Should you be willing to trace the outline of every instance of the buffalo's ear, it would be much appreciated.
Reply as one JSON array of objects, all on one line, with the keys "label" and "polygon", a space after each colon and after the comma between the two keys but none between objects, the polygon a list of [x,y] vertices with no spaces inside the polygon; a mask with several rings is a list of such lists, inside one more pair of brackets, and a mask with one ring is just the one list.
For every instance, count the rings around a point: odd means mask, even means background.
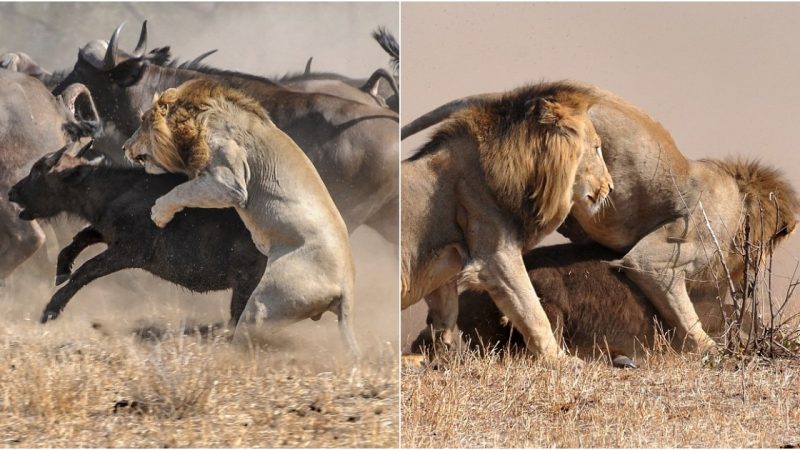
[{"label": "buffalo's ear", "polygon": [[159,65],[165,65],[171,59],[170,46],[155,48],[144,57],[146,60],[152,64]]},{"label": "buffalo's ear", "polygon": [[56,165],[52,168],[50,172],[58,175],[59,179],[66,184],[75,184],[81,181],[93,171],[96,165],[100,164],[102,157],[91,161],[65,153],[61,157]]},{"label": "buffalo's ear", "polygon": [[128,87],[137,83],[142,78],[147,62],[142,58],[131,58],[115,66],[109,73],[112,80],[120,87]]}]

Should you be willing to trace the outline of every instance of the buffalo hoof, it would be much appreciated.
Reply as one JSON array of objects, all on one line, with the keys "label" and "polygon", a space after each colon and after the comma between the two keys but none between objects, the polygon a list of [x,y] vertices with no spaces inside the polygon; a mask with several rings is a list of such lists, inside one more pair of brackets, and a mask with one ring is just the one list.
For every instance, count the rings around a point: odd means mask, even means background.
[{"label": "buffalo hoof", "polygon": [[59,316],[59,312],[55,311],[49,311],[45,310],[39,322],[43,324],[55,319]]},{"label": "buffalo hoof", "polygon": [[638,367],[633,360],[628,357],[623,355],[620,355],[613,358],[612,362],[612,366],[616,368],[629,369],[637,369]]},{"label": "buffalo hoof", "polygon": [[58,286],[64,283],[69,280],[71,274],[67,273],[62,273],[64,274],[57,274],[56,276],[55,285]]}]

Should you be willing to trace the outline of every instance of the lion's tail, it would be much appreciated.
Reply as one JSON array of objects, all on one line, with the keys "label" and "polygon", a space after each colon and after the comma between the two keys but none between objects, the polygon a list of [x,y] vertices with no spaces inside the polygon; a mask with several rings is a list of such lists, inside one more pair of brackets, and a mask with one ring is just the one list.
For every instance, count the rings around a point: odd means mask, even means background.
[{"label": "lion's tail", "polygon": [[360,358],[361,354],[358,344],[355,338],[353,327],[353,306],[354,296],[353,287],[351,283],[345,290],[338,302],[338,310],[335,311],[338,317],[338,323],[341,335],[344,342],[352,356],[357,359]]},{"label": "lion's tail", "polygon": [[454,100],[443,105],[421,116],[405,126],[401,130],[401,140],[439,123],[449,117],[453,114],[463,109],[493,101],[502,97],[504,93],[490,93],[476,95]]}]

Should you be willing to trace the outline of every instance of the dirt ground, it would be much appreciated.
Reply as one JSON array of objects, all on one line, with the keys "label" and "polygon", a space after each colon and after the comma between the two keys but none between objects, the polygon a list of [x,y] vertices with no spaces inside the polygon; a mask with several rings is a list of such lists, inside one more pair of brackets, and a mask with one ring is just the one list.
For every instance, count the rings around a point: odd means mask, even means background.
[{"label": "dirt ground", "polygon": [[[368,228],[358,229],[351,237],[356,269],[355,334],[366,357],[356,364],[346,358],[333,314],[325,314],[320,321],[295,324],[272,338],[239,347],[222,338],[183,337],[179,330],[227,321],[230,292],[194,294],[139,270],[129,270],[98,280],[78,292],[59,319],[42,327],[37,320],[53,292],[54,259],[59,249],[48,226],[48,245],[14,273],[0,292],[0,447],[396,447],[399,441],[398,314],[397,244],[388,242]],[[25,51],[48,69],[68,69],[74,64],[78,48],[93,39],[108,39],[116,26],[127,20],[120,48],[134,47],[142,20],[149,19],[149,49],[171,44],[174,57],[185,61],[213,48],[220,50],[206,61],[214,66],[269,76],[301,71],[310,55],[314,57],[313,70],[337,72],[352,77],[365,77],[379,67],[387,68],[389,58],[369,36],[379,25],[398,35],[398,5],[394,3],[180,3],[17,3],[0,5],[0,51]],[[169,334],[162,341],[143,341],[132,333],[143,328]],[[104,248],[95,245],[78,260],[75,267]],[[58,220],[54,226],[75,231],[82,225]]]}]

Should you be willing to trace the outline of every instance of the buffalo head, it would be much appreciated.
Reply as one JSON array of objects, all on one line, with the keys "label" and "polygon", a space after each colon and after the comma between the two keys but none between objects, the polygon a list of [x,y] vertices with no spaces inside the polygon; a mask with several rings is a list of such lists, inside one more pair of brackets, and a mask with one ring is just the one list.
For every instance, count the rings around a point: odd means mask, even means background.
[{"label": "buffalo head", "polygon": [[143,75],[145,67],[149,64],[164,64],[169,58],[169,47],[158,48],[145,55],[147,39],[147,21],[142,26],[137,46],[131,54],[118,49],[118,38],[125,24],[120,25],[114,32],[108,42],[97,40],[90,42],[79,50],[78,57],[72,71],[52,92],[58,96],[72,83],[82,83],[89,89],[96,104],[101,117],[116,124],[124,136],[129,136],[139,126],[135,119],[139,113],[132,107],[130,97],[124,90],[137,83]]},{"label": "buffalo head", "polygon": [[89,173],[94,167],[103,161],[103,155],[92,148],[93,140],[82,146],[76,143],[71,143],[54,152],[48,154],[39,159],[33,166],[28,175],[13,186],[8,194],[9,200],[18,204],[22,209],[18,216],[24,220],[30,220],[53,217],[62,211],[61,199],[69,189],[70,185],[78,182]]}]

